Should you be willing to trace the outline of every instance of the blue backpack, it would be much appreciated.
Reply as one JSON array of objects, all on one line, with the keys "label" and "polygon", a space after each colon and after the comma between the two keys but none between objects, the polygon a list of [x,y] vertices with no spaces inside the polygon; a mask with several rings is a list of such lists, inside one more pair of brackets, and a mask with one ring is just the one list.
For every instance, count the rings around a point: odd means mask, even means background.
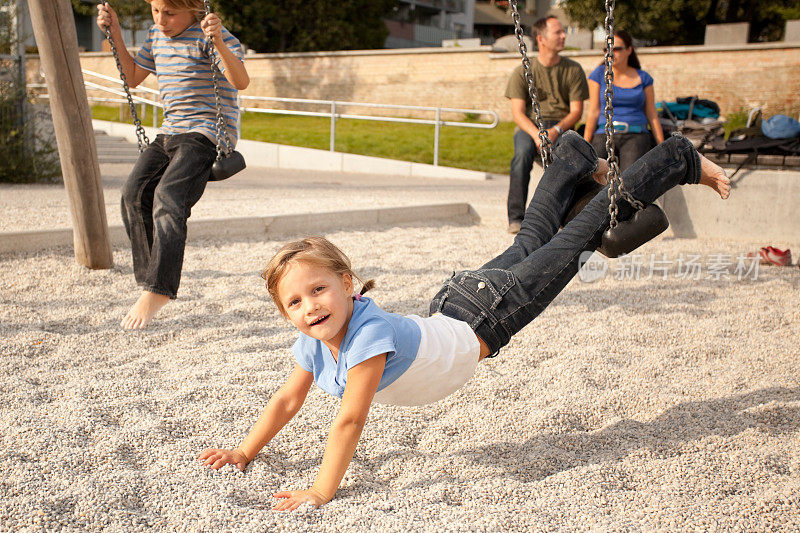
[{"label": "blue backpack", "polygon": [[778,114],[762,122],[761,128],[764,135],[772,139],[788,139],[800,136],[800,122],[786,115]]}]

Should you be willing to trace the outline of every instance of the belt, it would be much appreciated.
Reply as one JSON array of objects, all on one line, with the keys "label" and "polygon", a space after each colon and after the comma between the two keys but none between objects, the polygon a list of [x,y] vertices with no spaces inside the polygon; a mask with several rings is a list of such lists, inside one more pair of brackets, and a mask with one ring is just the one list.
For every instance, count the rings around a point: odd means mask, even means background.
[{"label": "belt", "polygon": [[647,127],[639,125],[630,125],[626,122],[613,121],[614,132],[627,133],[641,133],[647,131]]}]

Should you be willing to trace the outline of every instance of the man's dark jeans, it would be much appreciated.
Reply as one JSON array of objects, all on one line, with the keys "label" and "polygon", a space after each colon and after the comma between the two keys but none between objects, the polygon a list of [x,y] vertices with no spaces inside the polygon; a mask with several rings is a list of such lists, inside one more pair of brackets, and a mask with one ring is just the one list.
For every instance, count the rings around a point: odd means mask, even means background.
[{"label": "man's dark jeans", "polygon": [[122,190],[122,218],[132,246],[133,268],[136,281],[147,291],[175,298],[179,286],[186,239],[187,221],[192,209],[204,192],[216,154],[215,145],[199,132],[166,136],[161,134],[146,148],[137,161]]},{"label": "man's dark jeans", "polygon": [[[575,132],[565,132],[554,152],[554,156],[535,192],[513,244],[503,253],[477,270],[461,272],[452,276],[432,300],[430,307],[431,314],[438,312],[468,323],[495,355],[520,330],[542,312],[577,273],[581,253],[596,250],[601,243],[602,234],[610,225],[608,186],[604,187],[577,216],[559,231],[561,225],[573,200],[575,185],[580,179],[591,179],[590,174],[597,170],[597,158],[592,147]],[[624,185],[634,198],[647,205],[676,185],[700,182],[700,158],[690,142],[682,136],[673,136],[649,152],[621,175]],[[618,201],[620,220],[630,218],[635,211],[626,201]]]},{"label": "man's dark jeans", "polygon": [[[530,175],[535,159],[539,157],[538,150],[532,137],[527,133],[518,129],[514,135],[514,154],[511,161],[508,201],[507,205],[509,222],[521,222],[524,216],[530,180]],[[559,122],[555,120],[543,120],[544,128],[550,128]]]}]

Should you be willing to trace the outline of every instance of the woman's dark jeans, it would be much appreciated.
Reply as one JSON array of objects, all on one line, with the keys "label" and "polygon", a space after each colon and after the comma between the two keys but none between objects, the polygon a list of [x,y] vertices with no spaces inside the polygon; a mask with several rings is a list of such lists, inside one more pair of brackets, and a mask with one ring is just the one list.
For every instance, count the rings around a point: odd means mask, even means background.
[{"label": "woman's dark jeans", "polygon": [[[638,133],[614,133],[614,141],[615,152],[618,157],[620,170],[624,171],[631,166],[637,160],[652,149],[655,145],[655,139],[650,131]],[[603,133],[598,133],[592,137],[591,144],[599,158],[608,158],[607,152],[605,146],[607,136]]]},{"label": "woman's dark jeans", "polygon": [[160,133],[147,147],[138,159],[122,190],[121,208],[124,225],[131,242],[135,280],[147,291],[175,298],[179,286],[186,239],[187,221],[192,209],[204,192],[216,154],[215,144],[199,132],[166,136]]},{"label": "woman's dark jeans", "polygon": [[[437,312],[468,323],[490,349],[492,357],[519,331],[541,313],[578,272],[580,255],[586,251],[594,251],[601,243],[602,234],[610,225],[608,186],[604,187],[577,216],[558,231],[574,199],[575,186],[578,181],[589,178],[597,168],[597,157],[592,147],[575,132],[568,131],[562,137],[528,207],[520,230],[511,246],[503,253],[477,270],[459,272],[450,278],[430,303],[430,314]],[[642,157],[622,175],[624,185],[635,198],[647,206],[675,185],[700,182],[700,159],[692,144],[682,136],[673,136]],[[626,201],[618,201],[620,221],[629,218],[636,212]]]}]

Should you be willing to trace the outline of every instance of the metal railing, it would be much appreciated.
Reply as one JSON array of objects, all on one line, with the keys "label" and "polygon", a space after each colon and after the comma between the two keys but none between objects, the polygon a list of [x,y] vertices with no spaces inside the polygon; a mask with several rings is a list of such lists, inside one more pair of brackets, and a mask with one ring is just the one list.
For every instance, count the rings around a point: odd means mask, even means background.
[{"label": "metal railing", "polygon": [[[434,157],[433,164],[438,166],[438,160],[440,132],[442,126],[451,126],[484,129],[493,129],[499,122],[499,118],[496,112],[488,110],[382,104],[324,100],[272,97],[263,97],[240,95],[241,101],[261,101],[287,103],[313,104],[327,106],[331,110],[317,112],[240,106],[241,111],[260,113],[325,117],[330,117],[330,151],[335,151],[336,121],[340,119],[347,119],[434,125]],[[336,110],[342,107],[361,107],[379,109],[387,109],[429,112],[434,113],[434,119],[420,119],[408,117],[393,117],[389,116],[342,113]],[[480,123],[446,120],[442,119],[442,113],[457,113],[480,116],[487,115],[492,117],[492,123]]]},{"label": "metal railing", "polygon": [[[163,105],[157,100],[158,96],[158,91],[147,87],[138,87],[131,90],[131,95],[134,101],[140,103],[141,107],[139,113],[141,121],[146,118],[146,106],[151,105],[154,109],[152,115],[152,125],[154,128],[158,126],[158,113],[155,111],[157,107],[163,109]],[[124,98],[108,98],[89,96],[87,98],[90,102],[107,103],[127,104],[124,91],[116,89],[84,79],[84,84],[87,89],[95,90],[107,92]],[[121,80],[88,70],[82,69],[83,74],[94,77],[117,84],[121,86],[122,84]],[[47,84],[28,84],[27,87],[35,89],[47,89]],[[37,98],[49,99],[49,93],[36,94]],[[157,98],[149,99],[138,95],[141,94],[153,94]],[[120,108],[120,120],[123,120],[123,105]]]},{"label": "metal railing", "polygon": [[[320,117],[330,117],[330,151],[335,151],[336,123],[338,119],[347,119],[434,125],[434,135],[433,164],[438,166],[440,133],[442,126],[484,129],[492,129],[498,125],[499,118],[496,112],[488,110],[382,104],[325,100],[239,95],[240,104],[248,101],[286,103],[324,106],[330,110],[323,111],[304,111],[272,108],[239,106],[240,115],[245,112]],[[418,118],[344,113],[336,110],[344,107],[357,107],[377,109],[385,109],[433,113],[433,119],[422,119]],[[132,90],[133,99],[142,104],[143,119],[145,105],[151,105],[155,108],[164,108],[157,99],[159,91],[145,87],[138,87]],[[488,116],[492,119],[490,123],[443,120],[442,115],[455,113],[470,116]],[[123,91],[85,80],[86,89],[98,90],[121,96],[126,96]],[[83,74],[117,84],[123,85],[119,79],[88,70],[82,69]],[[90,96],[88,101],[101,102],[126,103],[124,99],[103,98]],[[149,99],[134,93],[147,93],[153,95],[157,98]],[[157,127],[157,112],[153,111],[153,127]],[[42,84],[29,84],[29,87],[47,87]],[[46,99],[48,95],[39,95]],[[238,127],[241,129],[241,119]]]}]

